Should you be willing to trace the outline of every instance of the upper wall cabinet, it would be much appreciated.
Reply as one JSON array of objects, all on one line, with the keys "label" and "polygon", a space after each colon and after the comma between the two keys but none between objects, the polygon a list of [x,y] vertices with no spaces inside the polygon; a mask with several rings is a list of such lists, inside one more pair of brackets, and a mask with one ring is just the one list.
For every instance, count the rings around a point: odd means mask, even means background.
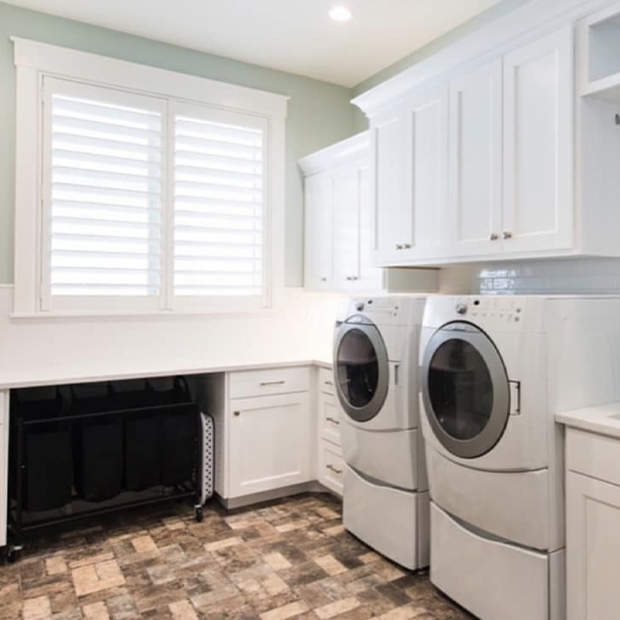
[{"label": "upper wall cabinet", "polygon": [[[556,257],[580,255],[620,256],[620,244],[607,243],[609,235],[603,222],[615,217],[612,207],[601,202],[601,186],[593,186],[593,159],[599,169],[610,166],[603,159],[617,161],[620,156],[620,131],[612,139],[598,134],[614,132],[609,123],[602,131],[600,115],[584,108],[588,103],[577,99],[576,115],[574,26],[573,22],[556,31],[537,38],[524,32],[520,37],[521,46],[511,48],[504,40],[499,54],[489,53],[462,63],[444,74],[431,75],[440,61],[428,69],[428,82],[420,79],[407,91],[404,77],[398,76],[355,101],[369,113],[371,132],[371,202],[374,226],[373,260],[381,266],[434,265],[478,260]],[[607,181],[606,195],[620,195],[620,182]],[[620,86],[620,54],[618,50],[618,82]],[[606,157],[592,157],[597,149]],[[620,4],[615,19],[620,25]],[[615,107],[620,108],[620,94]]]},{"label": "upper wall cabinet", "polygon": [[305,268],[305,287],[318,290],[379,292],[384,290],[397,291],[435,291],[437,283],[436,270],[396,269],[381,269],[372,265],[373,231],[377,230],[373,223],[370,196],[377,191],[386,214],[383,234],[393,238],[395,244],[406,236],[404,220],[399,220],[398,225],[392,225],[395,219],[406,217],[405,210],[400,208],[404,201],[397,191],[403,181],[396,177],[403,172],[403,149],[398,149],[397,142],[403,142],[404,116],[400,112],[393,117],[385,114],[385,123],[378,142],[373,142],[373,146],[386,154],[381,160],[385,167],[380,176],[372,175],[374,179],[390,179],[380,187],[370,187],[369,136],[366,132],[304,158],[300,163],[305,176],[306,243]]}]

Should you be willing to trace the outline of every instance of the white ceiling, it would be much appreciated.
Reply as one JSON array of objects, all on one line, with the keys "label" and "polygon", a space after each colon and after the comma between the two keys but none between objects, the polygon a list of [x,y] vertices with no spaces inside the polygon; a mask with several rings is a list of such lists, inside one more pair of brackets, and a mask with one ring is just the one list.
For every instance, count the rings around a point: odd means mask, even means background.
[{"label": "white ceiling", "polygon": [[[173,44],[336,83],[351,87],[493,5],[500,0],[8,0],[13,4]],[[329,19],[328,12],[336,4],[343,4],[353,11],[353,20],[340,24]]]}]

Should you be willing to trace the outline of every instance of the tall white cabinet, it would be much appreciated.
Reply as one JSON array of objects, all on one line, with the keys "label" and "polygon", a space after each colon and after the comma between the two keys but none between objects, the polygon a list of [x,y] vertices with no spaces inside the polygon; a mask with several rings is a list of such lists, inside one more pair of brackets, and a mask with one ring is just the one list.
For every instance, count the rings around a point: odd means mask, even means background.
[{"label": "tall white cabinet", "polygon": [[[383,269],[376,267],[372,251],[376,244],[375,232],[380,231],[384,236],[380,245],[390,247],[391,256],[401,251],[414,249],[414,223],[404,206],[407,200],[401,191],[400,175],[405,166],[404,157],[405,149],[396,146],[405,144],[406,118],[400,106],[393,123],[391,113],[384,115],[385,124],[371,136],[365,132],[315,153],[301,160],[300,165],[304,174],[305,192],[305,286],[310,289],[348,292],[415,291],[435,291],[437,284],[437,272],[432,270]],[[438,183],[430,174],[428,164],[420,167],[420,184],[417,190],[421,202],[430,198]],[[381,177],[370,174],[371,158],[369,148],[369,140],[371,150],[381,152],[382,156],[377,159],[383,167]],[[428,144],[431,140],[423,137],[425,131],[434,131],[428,123],[434,112],[426,116],[422,113],[422,126],[418,128],[421,142]],[[382,206],[381,212],[373,211],[371,207],[373,194]],[[372,217],[380,213],[382,220],[381,226],[376,226]],[[377,186],[373,181],[381,178],[381,185]]]}]

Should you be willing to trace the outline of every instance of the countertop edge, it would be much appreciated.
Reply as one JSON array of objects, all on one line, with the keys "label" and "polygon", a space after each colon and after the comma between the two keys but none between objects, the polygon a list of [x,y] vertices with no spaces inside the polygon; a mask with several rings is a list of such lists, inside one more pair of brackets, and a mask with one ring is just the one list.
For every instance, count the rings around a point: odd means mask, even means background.
[{"label": "countertop edge", "polygon": [[[620,401],[599,406],[572,410],[556,413],[554,417],[556,422],[570,428],[617,439],[620,439]],[[611,419],[613,415],[619,417],[616,419]]]},{"label": "countertop edge", "polygon": [[305,359],[301,360],[287,360],[239,364],[215,366],[183,368],[123,373],[100,375],[56,377],[45,380],[17,381],[0,382],[0,391],[13,389],[45,386],[108,381],[118,381],[142,378],[151,378],[182,375],[189,375],[216,374],[230,372],[239,372],[257,370],[266,370],[276,368],[289,368],[309,366],[327,369],[332,369],[332,363],[324,360]]}]

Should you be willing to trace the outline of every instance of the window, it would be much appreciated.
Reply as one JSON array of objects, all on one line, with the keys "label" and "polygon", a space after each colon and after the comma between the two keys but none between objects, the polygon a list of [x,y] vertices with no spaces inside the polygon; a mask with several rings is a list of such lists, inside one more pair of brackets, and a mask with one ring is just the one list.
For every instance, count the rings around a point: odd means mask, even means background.
[{"label": "window", "polygon": [[[283,117],[264,112],[265,98],[282,97],[31,42],[17,40],[16,63],[20,72],[19,56],[37,46],[56,54],[36,56],[64,66],[66,71],[37,69],[38,89],[18,85],[18,105],[39,116],[40,135],[35,146],[19,143],[35,136],[18,115],[16,279],[16,313],[93,313],[97,314],[170,311],[253,310],[270,307],[273,289],[279,284],[279,270],[273,270],[273,254],[282,247],[277,238],[281,222],[283,161]],[[35,204],[25,182],[32,179],[32,171],[25,170],[27,156],[37,163],[39,195]],[[36,266],[27,270],[22,253],[27,246],[36,250]],[[258,105],[240,109],[238,103],[246,99]],[[80,73],[98,76],[97,84]],[[92,63],[100,66],[104,81]],[[30,98],[30,107],[19,99]]]}]

